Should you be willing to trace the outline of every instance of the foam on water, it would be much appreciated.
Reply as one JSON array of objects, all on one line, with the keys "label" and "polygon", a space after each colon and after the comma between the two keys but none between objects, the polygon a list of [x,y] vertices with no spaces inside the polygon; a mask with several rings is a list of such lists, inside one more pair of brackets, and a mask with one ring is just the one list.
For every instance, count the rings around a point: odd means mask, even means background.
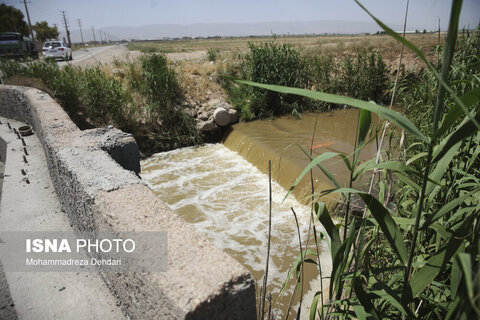
[{"label": "foam on water", "polygon": [[[268,177],[236,153],[220,144],[212,144],[199,147],[190,147],[157,154],[142,162],[142,178],[147,182],[154,192],[183,218],[218,246],[230,254],[251,271],[257,281],[263,276],[267,246],[268,222]],[[294,208],[298,216],[303,241],[308,228],[309,207],[302,205],[290,196],[285,202],[281,203],[287,191],[273,181],[272,186],[272,233],[271,256],[269,276],[274,287],[279,288],[284,280],[286,273],[299,252],[295,220],[290,207]]]}]

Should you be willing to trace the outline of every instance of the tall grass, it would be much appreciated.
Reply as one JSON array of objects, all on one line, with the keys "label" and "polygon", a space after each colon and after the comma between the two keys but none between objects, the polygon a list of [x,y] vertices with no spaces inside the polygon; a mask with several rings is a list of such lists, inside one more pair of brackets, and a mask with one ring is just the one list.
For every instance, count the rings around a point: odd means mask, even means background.
[{"label": "tall grass", "polygon": [[337,59],[331,54],[316,56],[312,57],[310,62],[311,68],[310,74],[311,78],[311,82],[316,89],[323,92],[341,94],[364,100],[372,100],[378,102],[385,102],[387,86],[388,86],[388,73],[386,65],[383,60],[381,55],[371,50],[364,49],[356,51],[354,55],[349,56]]},{"label": "tall grass", "polygon": [[0,60],[0,69],[6,82],[10,79],[16,84],[15,77],[20,76],[38,80],[41,84],[41,89],[46,88],[63,107],[74,121],[83,129],[98,126],[113,125],[134,135],[142,151],[146,154],[201,143],[196,130],[194,120],[186,115],[179,107],[183,98],[178,88],[177,78],[174,71],[168,64],[166,58],[162,55],[153,54],[140,57],[140,61],[131,61],[125,64],[125,77],[118,78],[111,74],[107,73],[101,65],[85,69],[69,66],[60,69],[54,61],[43,60],[25,64],[7,60]]},{"label": "tall grass", "polygon": [[[249,80],[261,83],[272,83],[280,85],[302,88],[308,86],[307,62],[301,57],[299,52],[286,44],[280,44],[276,42],[267,42],[262,45],[249,44],[250,51],[246,58],[246,68],[245,72]],[[280,94],[273,92],[254,88],[250,88],[249,97],[249,107],[252,113],[257,117],[261,118],[284,114],[298,114],[303,111],[302,107],[305,103],[303,98],[292,95]]]},{"label": "tall grass", "polygon": [[105,73],[98,68],[89,68],[81,71],[77,69],[78,75],[82,75],[82,80],[79,85],[80,98],[85,106],[86,116],[92,119],[96,122],[100,120],[101,122],[119,124],[123,122],[122,116],[128,102],[127,97],[127,93],[123,91],[122,84],[120,81],[112,77],[106,76]]},{"label": "tall grass", "polygon": [[[458,23],[462,1],[453,0],[447,42],[442,53],[441,73],[433,66],[419,49],[390,29],[359,4],[387,33],[417,54],[429,70],[419,75],[419,79],[403,89],[399,97],[405,103],[414,102],[415,96],[423,98],[421,104],[431,116],[409,120],[406,116],[371,102],[325,93],[240,80],[235,82],[284,94],[295,94],[329,103],[346,104],[360,109],[356,146],[350,155],[328,152],[314,158],[297,179],[290,191],[304,178],[313,167],[319,166],[336,187],[314,193],[315,222],[322,224],[328,239],[333,266],[331,274],[318,274],[320,278],[330,278],[329,292],[317,291],[311,304],[309,319],[478,319],[480,315],[480,165],[479,161],[480,149],[480,71],[478,67],[478,32],[460,41],[456,54]],[[407,159],[359,162],[356,156],[365,144],[371,123],[370,112],[377,113],[405,132],[408,142]],[[373,170],[381,171],[375,194],[339,186],[333,175],[321,166],[321,162],[337,156],[351,174],[351,181]],[[342,194],[347,202],[342,220],[334,219],[320,196],[333,193]],[[299,264],[316,262],[316,252],[306,250],[297,259],[289,273],[299,287],[302,283]],[[349,211],[350,195],[361,197],[367,212],[365,218]],[[416,105],[405,105],[410,115],[415,115]],[[390,194],[386,188],[386,184],[394,184]],[[428,83],[422,82],[422,77],[428,77]]]},{"label": "tall grass", "polygon": [[[353,55],[343,56],[339,59],[329,55],[317,55],[303,56],[298,50],[287,44],[280,44],[276,40],[259,45],[250,43],[249,50],[239,70],[229,70],[236,71],[237,76],[259,83],[270,84],[300,88],[314,88],[324,92],[346,95],[360,99],[384,102],[386,90],[388,86],[388,70],[382,59],[381,55],[370,50],[358,50]],[[225,81],[224,86],[233,105],[239,109],[243,120],[251,120],[257,118],[266,118],[286,114],[300,116],[300,113],[309,110],[330,108],[336,106],[311,101],[298,96],[287,94],[281,94],[257,88],[237,86]]]},{"label": "tall grass", "polygon": [[173,111],[173,107],[179,95],[179,91],[175,71],[169,67],[165,56],[161,55],[152,55],[150,56],[145,56],[141,59],[142,73],[139,84],[140,91],[146,98],[148,105],[150,120],[154,122],[159,121]]}]

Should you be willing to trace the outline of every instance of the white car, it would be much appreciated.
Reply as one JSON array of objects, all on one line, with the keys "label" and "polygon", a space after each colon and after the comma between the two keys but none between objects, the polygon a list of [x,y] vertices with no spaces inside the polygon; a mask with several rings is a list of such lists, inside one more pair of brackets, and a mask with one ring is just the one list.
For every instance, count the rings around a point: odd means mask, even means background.
[{"label": "white car", "polygon": [[42,52],[43,51],[44,58],[61,58],[65,60],[72,60],[72,55],[71,48],[70,48],[62,41],[47,41],[43,46]]}]

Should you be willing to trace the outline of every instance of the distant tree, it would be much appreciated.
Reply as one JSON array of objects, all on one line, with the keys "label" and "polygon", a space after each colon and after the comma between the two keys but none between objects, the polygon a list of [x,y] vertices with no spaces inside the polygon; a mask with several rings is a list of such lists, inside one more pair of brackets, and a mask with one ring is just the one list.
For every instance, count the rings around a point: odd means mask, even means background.
[{"label": "distant tree", "polygon": [[16,32],[20,33],[25,36],[28,36],[29,30],[26,22],[25,22],[23,13],[19,10],[11,6],[7,6],[6,4],[0,4],[0,32]]},{"label": "distant tree", "polygon": [[50,27],[46,21],[40,21],[42,22],[37,22],[33,27],[36,33],[36,38],[42,42],[48,39],[57,39],[59,32],[57,27]]},{"label": "distant tree", "polygon": [[427,32],[426,28],[425,30],[424,28],[423,33],[426,34]]}]

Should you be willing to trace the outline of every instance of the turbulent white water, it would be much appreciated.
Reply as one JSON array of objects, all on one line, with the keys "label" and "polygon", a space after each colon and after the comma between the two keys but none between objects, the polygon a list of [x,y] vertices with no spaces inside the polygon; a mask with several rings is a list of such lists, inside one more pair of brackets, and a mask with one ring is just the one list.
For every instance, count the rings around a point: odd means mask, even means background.
[{"label": "turbulent white water", "polygon": [[[301,121],[287,116],[269,120],[261,120],[237,124],[231,127],[222,144],[218,144],[187,148],[157,154],[142,162],[142,177],[163,201],[167,203],[182,217],[199,231],[249,269],[255,279],[261,283],[264,272],[267,249],[268,219],[269,207],[268,176],[261,172],[267,172],[268,159],[272,159],[272,177],[280,182],[282,186],[274,182],[272,186],[273,191],[271,256],[267,292],[271,292],[273,308],[283,314],[287,312],[293,287],[289,287],[285,296],[278,295],[289,269],[299,254],[299,245],[295,219],[290,207],[293,207],[298,216],[304,250],[307,236],[310,208],[295,200],[292,195],[282,203],[287,191],[308,163],[306,157],[298,146],[306,150],[312,148],[314,156],[327,152],[336,152],[351,156],[354,149],[359,114],[357,110],[338,110],[338,111],[316,114],[303,114]],[[306,317],[313,297],[317,291],[328,288],[328,280],[320,282],[318,266],[305,263],[303,292],[305,305],[301,314]],[[322,163],[342,186],[348,185],[350,174],[342,159],[334,158]],[[313,170],[314,186],[315,191],[330,189],[334,186],[320,170]],[[330,275],[331,261],[325,241],[319,246],[322,253],[319,259],[323,276]],[[307,178],[294,189],[299,197],[309,197],[311,190],[311,181]],[[365,161],[375,156],[376,145],[372,143],[362,148],[359,159]],[[330,204],[338,200],[333,194],[321,199]],[[309,250],[313,249],[313,239],[309,239]],[[297,293],[292,305],[299,302]],[[357,181],[360,188],[363,181]]]},{"label": "turbulent white water", "polygon": [[[142,178],[148,183],[155,193],[182,217],[212,241],[220,248],[225,250],[250,270],[256,279],[260,280],[263,275],[267,248],[268,220],[268,177],[236,153],[220,144],[215,144],[198,147],[185,148],[157,154],[142,162]],[[309,208],[301,204],[290,196],[283,204],[282,201],[287,191],[273,181],[272,186],[272,236],[270,269],[269,274],[273,287],[279,288],[284,280],[286,273],[299,252],[298,238],[294,216],[290,208],[293,207],[298,216],[302,237],[305,241],[308,226]]]}]

